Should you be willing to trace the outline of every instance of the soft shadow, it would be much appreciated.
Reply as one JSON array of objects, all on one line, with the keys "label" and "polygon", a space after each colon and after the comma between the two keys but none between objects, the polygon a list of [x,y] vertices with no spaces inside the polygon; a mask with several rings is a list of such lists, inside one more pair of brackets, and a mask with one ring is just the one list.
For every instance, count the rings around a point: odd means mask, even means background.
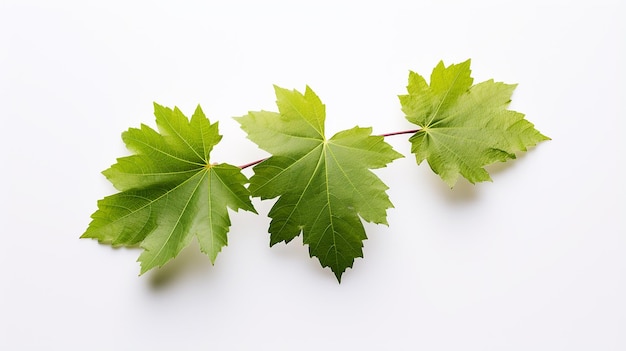
[{"label": "soft shadow", "polygon": [[193,275],[206,277],[211,271],[212,265],[208,257],[200,251],[199,245],[196,240],[192,240],[189,246],[182,250],[178,256],[168,262],[161,268],[154,269],[147,273],[150,286],[153,290],[161,290],[181,279]]},{"label": "soft shadow", "polygon": [[422,173],[416,176],[424,180],[424,185],[431,191],[436,193],[443,198],[450,202],[459,203],[465,203],[474,201],[478,196],[478,190],[475,185],[472,184],[462,177],[460,177],[454,187],[450,188],[438,175],[433,172],[427,164],[422,165],[426,167],[420,167],[419,172]]},{"label": "soft shadow", "polygon": [[271,247],[273,254],[282,258],[291,259],[297,259],[300,257],[309,257],[308,246],[304,245],[302,239],[302,232],[298,236],[288,243],[282,242],[277,243]]},{"label": "soft shadow", "polygon": [[[474,202],[480,195],[480,187],[482,183],[491,183],[489,182],[481,182],[474,184],[472,184],[464,178],[460,176],[456,184],[452,189],[447,186],[437,175],[428,178],[430,182],[430,186],[443,196],[447,200],[457,203]],[[516,159],[511,159],[505,162],[498,162],[484,167],[486,171],[490,174],[491,178],[497,181],[498,175],[515,167],[522,161],[531,150],[527,152],[521,152],[516,155]]]},{"label": "soft shadow", "polygon": [[305,271],[309,274],[315,275],[318,279],[336,281],[334,274],[329,267],[322,267],[317,257],[311,257],[309,253],[309,246],[303,244],[302,237],[302,232],[301,234],[288,243],[280,242],[271,247],[272,253],[275,257],[279,257],[281,261],[281,265],[286,265],[301,271]]},{"label": "soft shadow", "polygon": [[518,163],[521,163],[524,158],[526,158],[528,153],[532,152],[534,148],[530,148],[527,152],[520,152],[516,153],[516,158],[508,160],[505,162],[497,162],[493,164],[486,166],[485,168],[490,174],[493,179],[493,176],[503,172],[517,166]]},{"label": "soft shadow", "polygon": [[438,187],[438,191],[449,201],[460,202],[464,203],[467,202],[471,202],[475,201],[478,197],[479,192],[476,185],[471,183],[461,176],[453,188],[447,187],[449,186],[438,178],[440,184]]}]

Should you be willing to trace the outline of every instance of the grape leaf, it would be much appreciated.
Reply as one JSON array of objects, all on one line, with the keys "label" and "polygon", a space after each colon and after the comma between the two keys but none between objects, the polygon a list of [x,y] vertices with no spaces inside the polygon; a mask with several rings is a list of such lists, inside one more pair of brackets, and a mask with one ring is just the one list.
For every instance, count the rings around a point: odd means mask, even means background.
[{"label": "grape leaf", "polygon": [[227,233],[231,224],[227,208],[234,210],[242,209],[256,213],[250,200],[250,193],[245,187],[248,181],[239,168],[228,164],[211,164],[209,154],[222,137],[218,133],[218,123],[211,124],[198,105],[190,120],[177,108],[171,109],[154,103],[156,122],[160,133],[145,125],[138,129],[132,128],[122,134],[122,138],[129,150],[134,151],[133,155],[121,158],[103,173],[120,192],[98,201],[98,209],[92,216],[92,220],[82,238],[91,238],[117,246],[141,246],[144,250],[138,260],[141,264],[141,275],[152,268],[161,266],[174,257],[196,237],[199,243],[201,251],[207,254],[213,264],[220,250],[227,244]]},{"label": "grape leaf", "polygon": [[516,158],[515,151],[526,151],[528,147],[549,139],[534,128],[534,125],[525,119],[523,114],[507,109],[516,85],[505,84],[490,80],[474,85],[470,73],[470,59],[460,64],[453,64],[447,67],[441,61],[434,69],[431,75],[430,86],[418,73],[410,72],[407,89],[409,94],[399,96],[403,111],[409,121],[422,128],[409,138],[417,163],[427,160],[432,170],[442,178],[449,186],[453,188],[460,174],[472,183],[491,180],[489,174],[483,167],[492,163]]},{"label": "grape leaf", "polygon": [[356,127],[338,133],[329,139],[325,138],[325,107],[315,93],[307,86],[305,94],[275,87],[279,113],[266,111],[252,112],[245,116],[236,118],[250,139],[273,156],[254,167],[255,174],[251,177],[249,189],[252,195],[262,199],[279,198],[270,211],[270,246],[280,242],[288,243],[302,232],[304,244],[308,245],[310,256],[318,258],[322,266],[331,268],[339,282],[344,271],[353,264],[355,258],[363,256],[362,249],[366,234],[359,216],[365,221],[386,225],[386,209],[393,207],[386,193],[387,187],[370,169],[380,168],[402,156],[391,148],[380,136],[371,136],[371,128]]}]

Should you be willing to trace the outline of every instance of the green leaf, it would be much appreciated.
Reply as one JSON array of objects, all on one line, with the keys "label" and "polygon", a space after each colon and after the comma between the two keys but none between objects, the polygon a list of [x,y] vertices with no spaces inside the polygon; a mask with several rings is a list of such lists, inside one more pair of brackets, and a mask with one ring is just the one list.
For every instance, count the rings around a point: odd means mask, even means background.
[{"label": "green leaf", "polygon": [[303,243],[308,245],[310,255],[317,257],[323,267],[330,267],[339,281],[344,271],[353,265],[354,258],[363,256],[362,249],[366,234],[359,216],[366,221],[386,225],[386,209],[393,207],[386,193],[387,187],[370,169],[380,168],[402,156],[391,148],[380,136],[371,136],[371,128],[356,127],[338,133],[329,139],[324,136],[325,107],[315,93],[307,86],[305,94],[275,87],[279,113],[263,111],[250,113],[236,119],[248,134],[248,138],[273,155],[268,159],[254,167],[255,174],[251,177],[249,188],[253,196],[263,199],[279,198],[270,211],[270,246],[283,241],[287,243],[303,232]]},{"label": "green leaf", "polygon": [[410,71],[407,95],[399,96],[403,111],[409,121],[421,127],[410,139],[417,163],[427,160],[432,170],[453,188],[460,174],[472,183],[492,180],[483,167],[498,161],[503,162],[516,157],[515,152],[524,151],[542,141],[550,139],[534,129],[534,125],[525,119],[523,114],[507,109],[515,86],[490,80],[474,85],[470,73],[470,59],[462,63],[445,67],[442,61],[433,69],[429,86],[423,77],[416,73]]},{"label": "green leaf", "polygon": [[210,152],[221,139],[217,123],[211,124],[198,105],[190,120],[177,108],[171,109],[154,104],[158,132],[145,125],[138,129],[132,128],[121,135],[128,149],[134,152],[132,156],[123,157],[103,173],[120,192],[98,201],[98,209],[92,216],[92,221],[82,238],[91,238],[116,246],[140,246],[145,249],[138,260],[141,264],[141,274],[152,268],[161,266],[174,257],[196,237],[203,252],[207,254],[213,264],[220,250],[227,244],[227,233],[231,224],[227,208],[234,210],[242,209],[256,213],[250,200],[250,193],[244,186],[248,181],[239,168],[229,164],[210,164]]}]

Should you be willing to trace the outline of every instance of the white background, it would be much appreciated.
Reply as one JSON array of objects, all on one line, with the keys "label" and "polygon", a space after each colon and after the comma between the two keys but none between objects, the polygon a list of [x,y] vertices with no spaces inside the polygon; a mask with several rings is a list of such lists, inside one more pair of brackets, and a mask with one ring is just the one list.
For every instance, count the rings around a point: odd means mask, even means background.
[{"label": "white background", "polygon": [[[353,1],[304,1],[136,2],[0,1],[0,178],[3,190],[0,199],[0,350],[255,350],[626,350],[626,235],[624,190],[625,10],[619,1]],[[153,126],[152,101],[191,112],[199,102],[211,120],[219,120],[224,139],[214,152],[212,160],[240,165],[264,156],[230,117],[261,109],[275,110],[272,84],[302,90],[308,83],[328,106],[327,130],[332,133],[356,125],[373,127],[375,134],[409,129],[396,96],[404,93],[409,69],[427,76],[440,59],[453,64],[471,58],[476,83],[490,78],[518,85],[511,108],[525,113],[540,131],[553,138],[510,163],[490,167],[494,182],[473,186],[462,180],[452,191],[426,166],[416,166],[405,135],[387,139],[405,157],[376,173],[388,184],[395,207],[388,212],[390,227],[369,225],[364,257],[345,273],[341,285],[309,255],[299,240],[269,248],[267,213],[273,202],[253,202],[261,215],[233,213],[229,243],[213,267],[194,245],[165,267],[139,277],[138,250],[110,248],[91,240],[79,240],[99,199],[115,191],[100,173],[126,153],[119,133],[142,122]]]}]

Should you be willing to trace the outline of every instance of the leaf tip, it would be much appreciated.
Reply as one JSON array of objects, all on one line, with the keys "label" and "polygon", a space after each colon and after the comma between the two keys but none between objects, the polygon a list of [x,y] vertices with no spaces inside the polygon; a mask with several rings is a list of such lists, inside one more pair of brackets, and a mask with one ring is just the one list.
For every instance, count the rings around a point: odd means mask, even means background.
[{"label": "leaf tip", "polygon": [[79,239],[93,239],[95,238],[91,236],[87,233],[89,233],[89,229],[86,231],[81,235],[80,235]]},{"label": "leaf tip", "polygon": [[278,97],[279,94],[282,94],[287,92],[290,90],[281,87],[275,84],[273,84],[273,86],[276,96]]},{"label": "leaf tip", "polygon": [[141,277],[143,275],[153,267],[148,268],[146,267],[142,264],[140,264],[140,271],[138,275],[138,277]]}]

